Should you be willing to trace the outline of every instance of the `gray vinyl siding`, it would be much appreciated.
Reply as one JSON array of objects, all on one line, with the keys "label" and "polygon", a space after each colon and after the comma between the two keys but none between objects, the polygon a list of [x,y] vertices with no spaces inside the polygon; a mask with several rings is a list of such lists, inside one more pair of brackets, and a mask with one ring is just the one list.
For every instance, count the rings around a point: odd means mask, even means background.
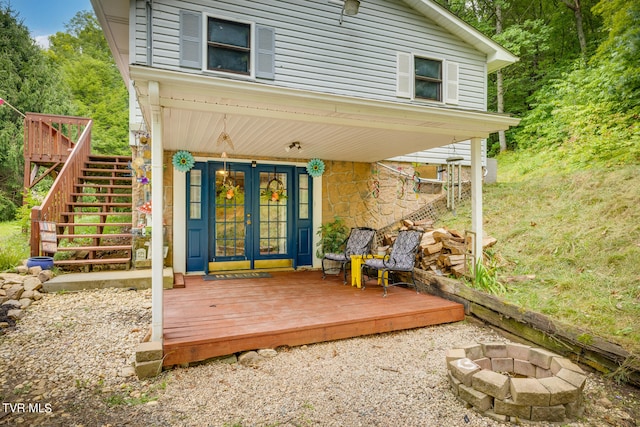
[{"label": "gray vinyl siding", "polygon": [[[471,166],[471,161],[470,142],[468,141],[461,142],[424,151],[405,155],[392,158],[387,160],[403,162],[430,164],[446,164],[446,159],[450,157],[459,156],[463,157],[462,164],[466,166]],[[486,140],[482,140],[482,166],[486,165]]]},{"label": "gray vinyl siding", "polygon": [[[459,102],[456,108],[484,110],[486,103],[486,87],[485,56],[408,6],[401,0],[367,0],[362,2],[357,16],[345,16],[343,24],[339,24],[341,6],[325,0],[279,0],[263,1],[241,0],[191,0],[187,1],[153,0],[153,66],[188,73],[208,73],[197,69],[181,68],[179,61],[179,17],[181,9],[250,22],[275,28],[275,75],[273,80],[257,80],[266,84],[342,95],[397,102],[416,102],[396,97],[396,60],[398,51],[459,63]],[[145,1],[137,0],[135,17],[135,53],[130,60],[134,63],[147,65],[146,15]]]}]

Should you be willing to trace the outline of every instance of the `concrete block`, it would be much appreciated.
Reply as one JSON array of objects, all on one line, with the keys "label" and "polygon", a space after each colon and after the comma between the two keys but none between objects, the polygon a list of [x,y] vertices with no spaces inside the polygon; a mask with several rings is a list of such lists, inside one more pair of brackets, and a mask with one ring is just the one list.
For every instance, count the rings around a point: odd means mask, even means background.
[{"label": "concrete block", "polygon": [[449,364],[449,368],[452,375],[460,381],[466,386],[471,387],[472,383],[472,376],[481,370],[479,366],[471,360],[467,358],[452,360]]},{"label": "concrete block", "polygon": [[544,369],[538,366],[536,366],[536,371],[535,378],[539,378],[537,379],[544,378],[548,378],[553,376],[553,374],[551,370],[549,369]]},{"label": "concrete block", "polygon": [[531,416],[531,406],[527,405],[519,405],[514,403],[512,399],[506,399],[502,400],[498,399],[494,399],[494,411],[498,414],[503,414],[517,417],[523,419],[529,420]]},{"label": "concrete block", "polygon": [[569,383],[577,388],[581,391],[583,390],[587,379],[586,375],[584,375],[569,369],[563,368],[558,371],[556,375],[558,377]]},{"label": "concrete block", "polygon": [[472,360],[478,359],[484,357],[482,346],[480,344],[474,343],[475,344],[471,344],[458,346],[455,347],[457,348],[465,350],[466,356],[468,358]]},{"label": "concrete block", "polygon": [[491,396],[477,390],[471,387],[461,384],[459,387],[459,397],[479,410],[483,412],[491,408],[493,404],[493,399]]},{"label": "concrete block", "polygon": [[491,370],[492,368],[492,366],[491,359],[484,357],[483,358],[472,360],[477,364],[483,369]]},{"label": "concrete block", "polygon": [[495,413],[493,410],[489,409],[490,410],[485,411],[483,415],[499,422],[507,422],[508,420],[508,416],[500,414]]},{"label": "concrete block", "polygon": [[484,356],[491,358],[498,357],[508,357],[507,348],[505,343],[499,342],[492,343],[481,343],[483,350]]},{"label": "concrete block", "polygon": [[520,405],[543,406],[549,406],[550,398],[550,392],[540,383],[538,379],[532,378],[511,378],[510,385],[510,390],[512,398],[515,403]]},{"label": "concrete block", "polygon": [[522,375],[528,377],[535,378],[536,370],[536,366],[525,360],[514,359],[514,368],[513,372],[519,375]]},{"label": "concrete block", "polygon": [[582,394],[578,400],[578,401],[565,404],[565,409],[566,417],[574,419],[580,418],[584,416],[584,411],[585,411]]},{"label": "concrete block", "polygon": [[135,362],[135,371],[138,378],[139,379],[151,378],[159,375],[162,369],[162,359],[158,360],[155,360],[143,362]]},{"label": "concrete block", "polygon": [[565,408],[562,404],[557,406],[533,406],[531,413],[531,421],[541,421],[558,422],[562,422],[565,418]]},{"label": "concrete block", "polygon": [[459,387],[462,383],[451,374],[451,372],[448,372],[447,375],[449,379],[451,388],[451,390],[455,396],[459,396]]},{"label": "concrete block", "polygon": [[531,347],[527,345],[514,343],[507,343],[507,357],[514,358],[512,359],[528,360],[529,350]]},{"label": "concrete block", "polygon": [[558,373],[562,368],[567,369],[576,372],[580,374],[585,375],[584,370],[579,366],[570,360],[566,358],[562,357],[554,357],[551,362],[550,368],[554,375]]},{"label": "concrete block", "polygon": [[466,357],[466,352],[462,349],[448,349],[446,355],[446,363],[448,367],[450,362],[454,360],[461,359]]},{"label": "concrete block", "polygon": [[550,393],[550,400],[549,405],[554,406],[568,403],[577,400],[579,392],[576,387],[560,378],[554,376],[554,377],[540,379],[539,381]]},{"label": "concrete block", "polygon": [[527,358],[531,363],[544,369],[550,369],[552,359],[555,357],[561,357],[546,350],[539,348],[531,348],[529,351],[529,357]]},{"label": "concrete block", "polygon": [[492,366],[492,370],[496,372],[514,372],[514,364],[512,358],[506,358],[496,357],[491,359]]},{"label": "concrete block", "polygon": [[475,389],[499,399],[505,399],[508,395],[510,391],[509,378],[505,375],[489,370],[481,370],[472,377],[472,385]]},{"label": "concrete block", "polygon": [[163,348],[161,342],[144,342],[139,344],[136,349],[135,358],[136,362],[143,362],[159,360],[163,359]]}]

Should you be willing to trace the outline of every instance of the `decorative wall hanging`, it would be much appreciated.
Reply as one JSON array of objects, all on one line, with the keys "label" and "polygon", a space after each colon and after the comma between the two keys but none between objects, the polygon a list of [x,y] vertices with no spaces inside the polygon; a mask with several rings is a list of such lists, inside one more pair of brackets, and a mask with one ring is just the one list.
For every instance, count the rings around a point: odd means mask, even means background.
[{"label": "decorative wall hanging", "polygon": [[193,167],[195,163],[194,157],[189,151],[182,150],[175,153],[173,157],[172,162],[174,166],[178,171],[182,172],[186,172],[190,171]]},{"label": "decorative wall hanging", "polygon": [[316,159],[311,159],[308,163],[306,167],[308,174],[313,177],[319,177],[323,174],[325,169],[325,165],[323,161],[319,159],[315,158]]},{"label": "decorative wall hanging", "polygon": [[283,201],[287,199],[285,192],[285,187],[283,183],[280,179],[274,178],[268,182],[267,186],[261,193],[262,199],[266,201],[277,202]]},{"label": "decorative wall hanging", "polygon": [[239,185],[234,185],[233,181],[225,176],[224,181],[223,179],[222,187],[225,192],[225,199],[230,200],[239,195],[241,191]]},{"label": "decorative wall hanging", "polygon": [[216,146],[221,147],[224,152],[224,148],[227,144],[231,150],[234,150],[234,146],[230,136],[227,132],[226,127],[227,121],[227,117],[225,113],[223,120],[223,130],[217,139]]},{"label": "decorative wall hanging", "polygon": [[370,183],[371,189],[371,194],[374,199],[378,199],[380,192],[379,170],[377,166],[372,164],[371,171],[371,179]]}]

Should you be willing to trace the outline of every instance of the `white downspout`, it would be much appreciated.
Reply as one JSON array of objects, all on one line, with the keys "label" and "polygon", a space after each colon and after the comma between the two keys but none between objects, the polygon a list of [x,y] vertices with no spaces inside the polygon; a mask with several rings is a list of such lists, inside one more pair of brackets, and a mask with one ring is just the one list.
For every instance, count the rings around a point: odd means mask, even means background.
[{"label": "white downspout", "polygon": [[151,136],[152,208],[152,255],[151,259],[152,271],[151,279],[152,289],[152,342],[163,342],[163,263],[164,259],[163,248],[163,213],[164,209],[163,190],[163,155],[162,126],[162,111],[159,101],[159,83],[155,81],[149,81],[149,101],[151,109]]},{"label": "white downspout", "polygon": [[482,138],[471,138],[471,188],[472,216],[471,220],[472,226],[472,230],[475,234],[474,247],[474,251],[476,263],[482,263],[483,257],[482,249],[483,233],[483,214],[482,191]]}]

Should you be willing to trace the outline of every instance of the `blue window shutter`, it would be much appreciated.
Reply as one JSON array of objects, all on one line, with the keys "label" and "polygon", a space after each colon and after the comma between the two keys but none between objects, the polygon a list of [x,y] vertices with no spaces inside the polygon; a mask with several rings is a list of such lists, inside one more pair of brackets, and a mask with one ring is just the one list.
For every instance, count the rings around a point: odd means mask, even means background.
[{"label": "blue window shutter", "polygon": [[256,43],[257,47],[256,64],[256,78],[275,79],[275,30],[274,28],[257,25],[256,28]]},{"label": "blue window shutter", "polygon": [[397,55],[397,74],[396,96],[404,98],[411,98],[412,96],[414,74],[412,68],[412,54],[399,52]]},{"label": "blue window shutter", "polygon": [[202,69],[202,16],[200,13],[180,10],[180,65],[184,67]]}]

